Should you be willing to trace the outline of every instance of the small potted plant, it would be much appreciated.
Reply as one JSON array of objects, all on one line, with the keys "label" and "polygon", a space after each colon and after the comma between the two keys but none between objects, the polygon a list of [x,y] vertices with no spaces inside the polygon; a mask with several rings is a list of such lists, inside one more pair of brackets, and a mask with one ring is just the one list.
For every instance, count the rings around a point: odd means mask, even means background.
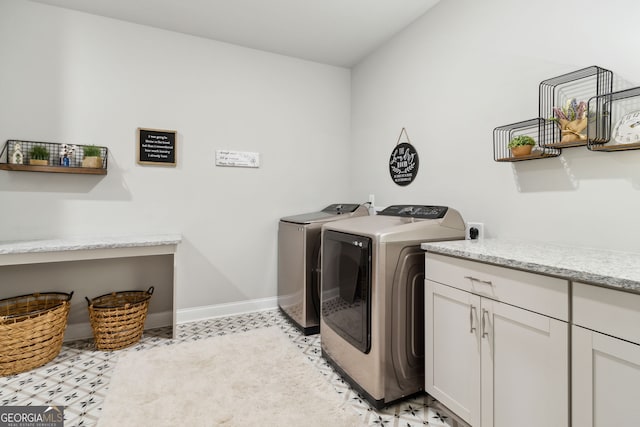
[{"label": "small potted plant", "polygon": [[34,145],[29,152],[30,156],[30,164],[32,165],[47,166],[49,159],[49,151],[45,146],[41,145]]},{"label": "small potted plant", "polygon": [[86,168],[102,168],[103,162],[101,155],[101,148],[97,146],[93,145],[89,145],[87,146],[83,146],[83,153],[84,157],[83,159],[82,166]]},{"label": "small potted plant", "polygon": [[530,155],[533,147],[535,145],[535,141],[532,137],[525,135],[520,135],[515,137],[509,142],[508,147],[511,151],[514,157],[520,157]]}]

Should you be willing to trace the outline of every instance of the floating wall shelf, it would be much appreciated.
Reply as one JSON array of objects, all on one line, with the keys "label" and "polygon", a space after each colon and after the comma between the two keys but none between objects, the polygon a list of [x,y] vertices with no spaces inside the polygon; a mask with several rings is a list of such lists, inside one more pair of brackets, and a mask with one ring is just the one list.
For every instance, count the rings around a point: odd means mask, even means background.
[{"label": "floating wall shelf", "polygon": [[[611,93],[613,88],[613,72],[597,66],[592,66],[542,81],[539,86],[539,117],[548,120],[558,116],[554,113],[554,108],[560,109],[573,99],[579,104],[582,100],[586,103],[592,97]],[[572,130],[572,124],[578,127],[576,117],[569,117],[570,124],[563,132],[558,124],[552,128],[540,140],[540,145],[549,148],[567,148],[587,145],[587,133],[586,128],[577,132]],[[594,112],[586,109],[587,121],[592,120]]]},{"label": "floating wall shelf", "polygon": [[[543,147],[539,144],[540,136],[551,131],[550,129],[554,124],[539,118],[535,118],[495,128],[493,133],[494,147],[494,160],[498,162],[512,162],[552,157],[560,156],[561,150],[551,148]],[[509,142],[514,138],[523,135],[532,137],[536,143],[530,155],[522,156],[513,156],[508,146]]]},{"label": "floating wall shelf", "polygon": [[76,174],[106,175],[108,170],[101,168],[65,167],[61,166],[43,166],[21,165],[0,163],[0,170],[14,171],[42,172]]},{"label": "floating wall shelf", "polygon": [[587,146],[588,150],[608,152],[640,149],[640,87],[637,87],[592,97],[589,101],[589,111],[596,112],[593,120],[588,124],[588,142]]},{"label": "floating wall shelf", "polygon": [[[0,153],[0,170],[57,173],[107,175],[107,167],[108,149],[104,147],[81,145],[74,146],[63,144],[47,142],[8,140]],[[85,154],[94,158],[86,159]],[[37,156],[35,149],[40,151]],[[71,147],[76,148],[70,152]],[[37,162],[43,164],[31,164]]]},{"label": "floating wall shelf", "polygon": [[[638,101],[637,107],[639,132],[640,134],[640,88],[636,88],[638,92],[628,93],[612,93],[613,81],[613,72],[597,66],[592,66],[542,81],[539,86],[539,117],[495,128],[493,133],[494,149],[494,160],[498,162],[511,162],[560,156],[562,148],[587,146],[592,150],[608,151],[640,148],[640,135],[638,141],[623,148],[623,144],[613,147],[602,148],[605,140],[609,136],[611,126],[610,117],[611,104],[615,101],[635,97]],[[532,137],[536,143],[531,154],[526,156],[513,156],[508,146],[509,142],[520,134]],[[591,134],[598,137],[593,144],[589,140]]]}]

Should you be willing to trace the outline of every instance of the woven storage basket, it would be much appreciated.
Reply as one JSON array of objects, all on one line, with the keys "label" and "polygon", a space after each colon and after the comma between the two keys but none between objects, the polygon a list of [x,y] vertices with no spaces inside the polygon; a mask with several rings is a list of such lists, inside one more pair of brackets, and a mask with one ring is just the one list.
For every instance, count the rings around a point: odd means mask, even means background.
[{"label": "woven storage basket", "polygon": [[115,292],[97,297],[91,300],[87,298],[90,321],[93,331],[96,348],[102,350],[116,350],[124,348],[138,342],[142,335],[147,314],[149,302],[155,287],[151,287],[146,291],[129,291]]},{"label": "woven storage basket", "polygon": [[65,293],[50,292],[26,295],[0,300],[0,376],[7,376],[30,370],[46,364],[57,356],[61,349],[73,292],[69,294]]}]

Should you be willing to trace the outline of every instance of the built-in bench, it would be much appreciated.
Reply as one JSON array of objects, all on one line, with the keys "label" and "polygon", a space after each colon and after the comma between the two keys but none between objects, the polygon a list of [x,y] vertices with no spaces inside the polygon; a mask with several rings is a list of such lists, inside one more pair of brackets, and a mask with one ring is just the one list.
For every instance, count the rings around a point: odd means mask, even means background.
[{"label": "built-in bench", "polygon": [[127,290],[147,290],[151,285],[156,288],[149,307],[146,328],[152,328],[171,325],[175,331],[176,319],[175,298],[176,290],[175,257],[178,245],[183,238],[179,234],[133,236],[62,238],[58,239],[0,242],[0,299],[38,292],[74,292],[65,340],[69,341],[92,336],[85,297],[91,298],[108,293]]}]

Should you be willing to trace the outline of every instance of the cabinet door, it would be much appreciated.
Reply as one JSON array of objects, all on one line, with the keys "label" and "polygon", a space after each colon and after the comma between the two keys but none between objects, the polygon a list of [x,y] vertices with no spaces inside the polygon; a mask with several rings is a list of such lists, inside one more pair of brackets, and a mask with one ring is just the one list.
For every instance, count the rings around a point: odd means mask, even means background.
[{"label": "cabinet door", "polygon": [[640,426],[640,345],[635,344],[602,334],[577,326],[572,326],[572,360],[572,413],[573,425],[583,427]]},{"label": "cabinet door", "polygon": [[425,296],[425,390],[474,427],[480,425],[480,365],[479,324],[480,297],[473,294],[427,280]]},{"label": "cabinet door", "polygon": [[567,427],[569,423],[569,402],[568,327],[567,323],[506,304],[482,298],[480,325],[482,356],[481,387],[481,410],[483,427],[538,427],[542,425],[550,427]]}]

